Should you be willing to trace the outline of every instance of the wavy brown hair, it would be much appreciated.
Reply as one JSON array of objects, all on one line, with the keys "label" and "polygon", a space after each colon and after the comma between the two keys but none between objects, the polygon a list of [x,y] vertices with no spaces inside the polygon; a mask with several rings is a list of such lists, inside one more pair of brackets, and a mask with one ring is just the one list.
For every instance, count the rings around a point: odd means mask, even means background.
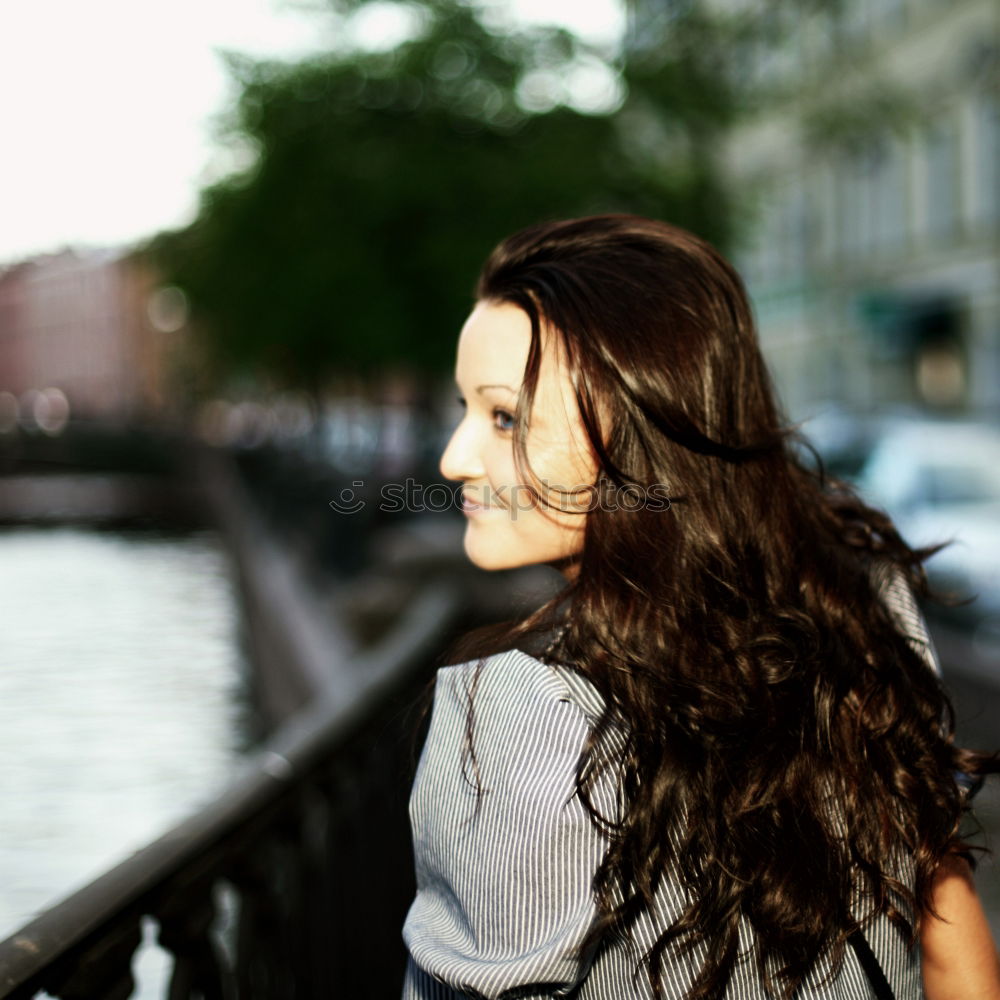
[{"label": "wavy brown hair", "polygon": [[[537,382],[543,323],[557,332],[565,346],[583,422],[600,463],[597,497],[625,489],[645,497],[666,486],[670,505],[597,503],[588,513],[578,573],[553,599],[523,620],[478,630],[450,649],[448,663],[512,647],[539,630],[566,623],[559,659],[588,678],[606,705],[580,760],[577,790],[611,845],[593,883],[600,916],[582,952],[609,931],[628,932],[666,878],[679,879],[691,902],[643,958],[655,994],[661,997],[668,947],[707,943],[707,958],[688,996],[692,1000],[721,997],[738,955],[738,920],[743,913],[759,935],[758,968],[765,984],[788,998],[822,956],[839,968],[848,934],[873,913],[883,913],[915,944],[938,863],[950,852],[977,850],[959,830],[970,808],[958,779],[1000,772],[999,758],[954,745],[954,709],[939,677],[915,651],[878,597],[871,567],[880,562],[901,573],[918,598],[932,596],[922,563],[941,546],[911,549],[884,513],[865,504],[848,484],[829,476],[807,440],[780,412],[741,279],[724,258],[701,238],[667,223],[629,215],[606,215],[534,225],[503,240],[488,257],[475,290],[476,299],[518,305],[531,319],[532,341],[516,416],[515,453],[524,474],[527,423]],[[622,783],[624,812],[602,817],[592,802],[602,773]],[[614,731],[625,732],[625,754],[610,755],[605,738]],[[852,907],[852,889],[868,902],[865,914]]]}]

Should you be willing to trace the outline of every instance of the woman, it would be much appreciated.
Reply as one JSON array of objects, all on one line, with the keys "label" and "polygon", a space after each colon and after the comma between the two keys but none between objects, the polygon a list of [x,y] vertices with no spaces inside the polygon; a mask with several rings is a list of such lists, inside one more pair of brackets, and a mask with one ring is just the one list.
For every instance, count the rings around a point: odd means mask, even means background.
[{"label": "woman", "polygon": [[699,998],[813,997],[1000,998],[1000,966],[968,872],[972,856],[958,829],[982,776],[1000,771],[998,759],[954,746],[953,715],[913,593],[929,594],[921,562],[934,551],[910,549],[887,518],[802,458],[804,440],[781,422],[742,283],[716,251],[688,232],[638,216],[609,215],[535,225],[502,241],[486,262],[458,345],[456,379],[466,411],[440,462],[444,476],[462,482],[466,554],[484,570],[549,563],[566,577],[562,591],[525,620],[480,630],[453,651],[437,676],[432,717],[410,800],[418,890],[403,930],[410,955],[404,991],[406,1000],[451,1000],[456,997]]}]

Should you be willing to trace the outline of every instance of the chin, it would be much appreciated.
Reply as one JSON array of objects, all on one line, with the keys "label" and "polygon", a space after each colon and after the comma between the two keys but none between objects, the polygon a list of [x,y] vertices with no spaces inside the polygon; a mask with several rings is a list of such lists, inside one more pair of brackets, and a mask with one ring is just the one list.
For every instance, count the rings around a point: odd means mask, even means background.
[{"label": "chin", "polygon": [[522,544],[517,544],[521,540],[504,532],[482,531],[483,525],[469,524],[464,535],[464,551],[470,562],[479,568],[488,571],[496,571],[517,568],[540,561],[531,557],[532,553]]},{"label": "chin", "polygon": [[537,565],[547,565],[564,575],[571,574],[578,566],[578,554],[551,550],[530,550],[498,539],[486,540],[467,533],[464,544],[465,554],[472,564],[485,571],[496,571],[514,569]]},{"label": "chin", "polygon": [[472,564],[485,571],[496,571],[517,568],[532,563],[528,560],[520,560],[512,557],[510,553],[498,552],[467,544],[465,548],[466,556]]}]

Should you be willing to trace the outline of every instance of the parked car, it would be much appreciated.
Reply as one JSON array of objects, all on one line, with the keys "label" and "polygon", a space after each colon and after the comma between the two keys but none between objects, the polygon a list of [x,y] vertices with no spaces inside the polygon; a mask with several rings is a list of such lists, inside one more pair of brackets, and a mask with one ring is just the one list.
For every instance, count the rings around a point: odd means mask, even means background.
[{"label": "parked car", "polygon": [[[814,405],[801,423],[800,430],[819,454],[828,473],[841,478],[852,478],[857,475],[872,447],[873,421],[868,417],[863,416],[835,401],[820,401]],[[802,449],[802,456],[811,467],[813,463],[811,456]]]},{"label": "parked car", "polygon": [[926,566],[931,583],[941,589],[957,591],[962,597],[976,597],[972,603],[953,609],[949,614],[976,630],[996,633],[1000,626],[1000,428],[970,421],[935,421],[925,419],[893,421],[882,432],[856,480],[864,499],[888,513],[909,545],[917,547],[954,539],[953,543],[931,557]]}]

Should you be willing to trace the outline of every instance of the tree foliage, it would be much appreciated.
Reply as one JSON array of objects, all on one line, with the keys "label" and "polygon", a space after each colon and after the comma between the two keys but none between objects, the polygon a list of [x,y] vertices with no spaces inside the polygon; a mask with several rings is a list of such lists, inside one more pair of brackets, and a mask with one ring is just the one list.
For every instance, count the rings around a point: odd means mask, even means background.
[{"label": "tree foliage", "polygon": [[[157,237],[150,248],[169,278],[186,290],[193,307],[203,355],[219,379],[241,372],[317,392],[336,372],[369,373],[393,363],[432,373],[450,368],[456,331],[469,307],[477,268],[496,241],[518,227],[541,219],[608,211],[631,211],[665,218],[692,229],[726,250],[737,220],[716,160],[719,135],[751,104],[735,56],[772,29],[767,18],[723,20],[692,0],[662,4],[670,23],[657,44],[628,48],[629,58],[595,53],[565,30],[553,28],[492,32],[469,0],[415,0],[406,5],[419,29],[391,51],[342,50],[292,64],[228,57],[239,95],[225,121],[224,140],[255,151],[252,166],[204,189],[197,218],[188,228]],[[621,97],[590,113],[549,98],[585,62],[600,68]],[[355,16],[373,0],[327,0],[329,16]]]}]

